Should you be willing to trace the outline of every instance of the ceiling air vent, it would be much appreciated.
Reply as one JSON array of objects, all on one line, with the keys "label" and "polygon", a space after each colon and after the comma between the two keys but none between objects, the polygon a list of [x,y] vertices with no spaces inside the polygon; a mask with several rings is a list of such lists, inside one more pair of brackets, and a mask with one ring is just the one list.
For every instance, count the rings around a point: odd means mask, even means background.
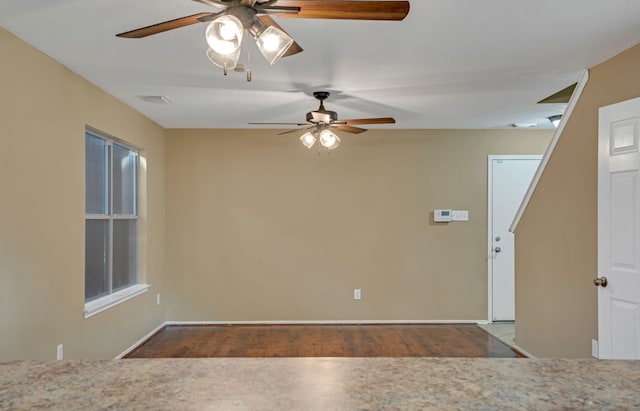
[{"label": "ceiling air vent", "polygon": [[139,98],[144,101],[148,103],[159,104],[167,104],[171,103],[171,101],[168,97],[160,95],[140,95]]}]

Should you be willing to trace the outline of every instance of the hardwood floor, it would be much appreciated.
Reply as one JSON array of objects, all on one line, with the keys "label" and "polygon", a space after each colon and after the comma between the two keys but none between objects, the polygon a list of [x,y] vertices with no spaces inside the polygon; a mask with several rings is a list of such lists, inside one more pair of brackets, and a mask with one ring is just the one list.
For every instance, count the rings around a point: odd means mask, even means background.
[{"label": "hardwood floor", "polygon": [[270,325],[166,326],[144,343],[125,356],[125,358],[184,358],[207,357],[505,357],[509,358],[522,357],[508,346],[474,324],[378,324],[374,325]]}]

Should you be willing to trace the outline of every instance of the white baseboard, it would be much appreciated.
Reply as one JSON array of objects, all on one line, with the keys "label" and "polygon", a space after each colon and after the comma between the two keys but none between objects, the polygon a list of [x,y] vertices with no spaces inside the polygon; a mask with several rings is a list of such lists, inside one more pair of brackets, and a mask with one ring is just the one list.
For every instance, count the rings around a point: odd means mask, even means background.
[{"label": "white baseboard", "polygon": [[167,321],[164,325],[299,325],[320,325],[324,324],[331,325],[346,324],[350,325],[361,324],[479,324],[487,320],[281,320],[259,321],[236,321],[230,320],[228,321]]},{"label": "white baseboard", "polygon": [[513,344],[512,348],[516,349],[516,350],[524,355],[528,358],[533,359],[537,358],[520,347],[516,344]]},{"label": "white baseboard", "polygon": [[166,321],[155,328],[131,346],[114,358],[117,359],[121,359],[127,354],[139,346],[149,338],[156,333],[161,329],[167,325]]}]

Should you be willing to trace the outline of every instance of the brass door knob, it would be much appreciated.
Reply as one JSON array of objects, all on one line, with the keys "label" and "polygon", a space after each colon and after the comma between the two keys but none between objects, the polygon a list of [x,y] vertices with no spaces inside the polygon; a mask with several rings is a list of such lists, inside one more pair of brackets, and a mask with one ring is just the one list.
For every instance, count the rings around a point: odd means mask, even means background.
[{"label": "brass door knob", "polygon": [[606,277],[598,277],[593,280],[594,285],[597,286],[606,287],[608,283],[608,281]]}]

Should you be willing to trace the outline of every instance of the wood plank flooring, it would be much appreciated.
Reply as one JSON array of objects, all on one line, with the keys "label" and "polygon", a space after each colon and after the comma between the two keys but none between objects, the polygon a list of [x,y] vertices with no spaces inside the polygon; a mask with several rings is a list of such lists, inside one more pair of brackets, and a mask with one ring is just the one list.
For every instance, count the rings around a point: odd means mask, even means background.
[{"label": "wood plank flooring", "polygon": [[124,357],[128,358],[178,358],[223,357],[504,357],[509,358],[522,357],[508,346],[474,324],[377,324],[373,325],[273,325],[167,326]]}]

